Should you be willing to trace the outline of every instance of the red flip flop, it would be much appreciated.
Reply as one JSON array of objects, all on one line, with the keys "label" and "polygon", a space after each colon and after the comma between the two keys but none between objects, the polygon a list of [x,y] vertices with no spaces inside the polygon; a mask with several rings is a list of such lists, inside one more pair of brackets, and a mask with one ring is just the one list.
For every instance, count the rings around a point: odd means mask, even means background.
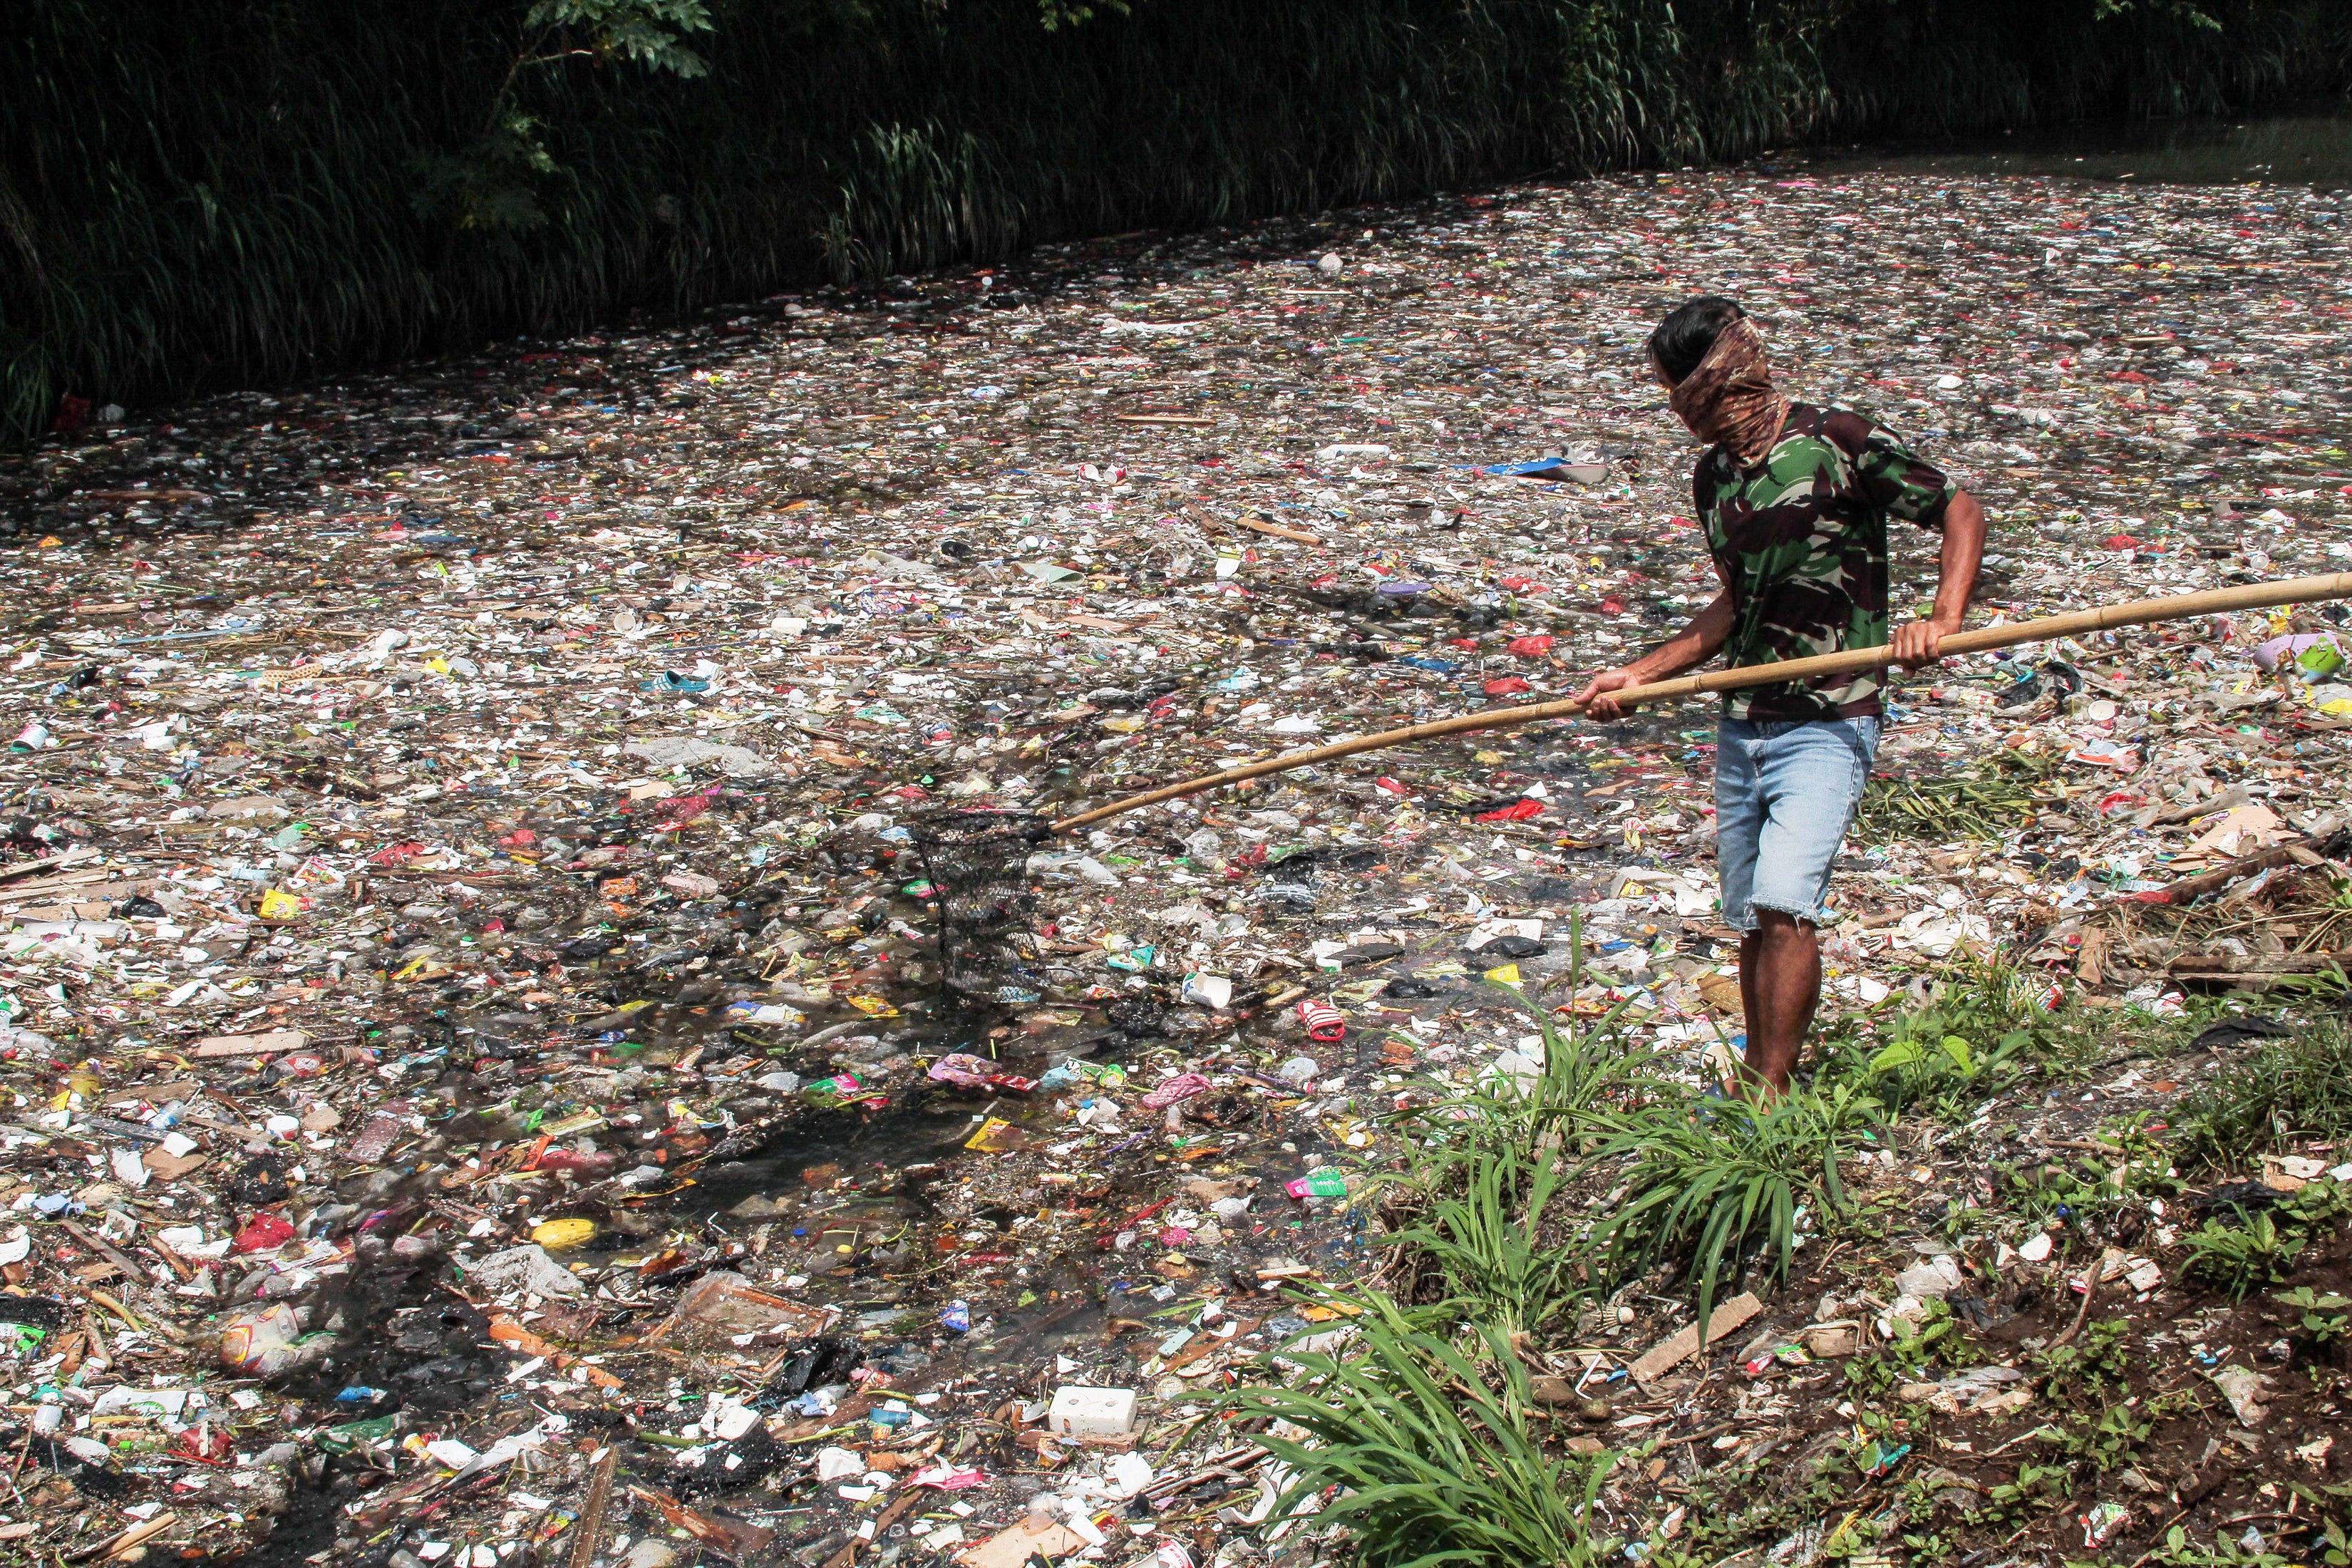
[{"label": "red flip flop", "polygon": [[1338,1009],[1324,1002],[1312,999],[1299,1001],[1297,1008],[1298,1015],[1310,1039],[1321,1043],[1336,1043],[1344,1039],[1347,1026],[1345,1017]]}]

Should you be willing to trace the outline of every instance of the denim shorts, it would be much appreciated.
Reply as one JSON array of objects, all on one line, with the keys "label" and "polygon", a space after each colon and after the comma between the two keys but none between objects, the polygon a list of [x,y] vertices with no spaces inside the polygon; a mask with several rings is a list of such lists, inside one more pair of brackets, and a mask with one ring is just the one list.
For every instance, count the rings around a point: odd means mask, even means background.
[{"label": "denim shorts", "polygon": [[1758,929],[1758,910],[1774,910],[1818,924],[1833,858],[1860,800],[1882,731],[1879,718],[1765,721],[1726,720],[1719,721],[1715,781],[1722,920],[1742,932]]}]

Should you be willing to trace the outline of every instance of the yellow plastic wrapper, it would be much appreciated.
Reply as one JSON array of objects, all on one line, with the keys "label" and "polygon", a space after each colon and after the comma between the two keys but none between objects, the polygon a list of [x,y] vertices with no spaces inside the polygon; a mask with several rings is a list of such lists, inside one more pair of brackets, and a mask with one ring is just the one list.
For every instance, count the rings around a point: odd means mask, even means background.
[{"label": "yellow plastic wrapper", "polygon": [[987,1119],[981,1127],[964,1145],[966,1149],[985,1152],[1000,1152],[1019,1148],[1025,1140],[1025,1136],[1019,1128],[1003,1119],[992,1117]]},{"label": "yellow plastic wrapper", "polygon": [[529,1239],[551,1252],[572,1248],[584,1244],[596,1235],[597,1227],[594,1222],[586,1218],[571,1217],[545,1221],[532,1229]]}]

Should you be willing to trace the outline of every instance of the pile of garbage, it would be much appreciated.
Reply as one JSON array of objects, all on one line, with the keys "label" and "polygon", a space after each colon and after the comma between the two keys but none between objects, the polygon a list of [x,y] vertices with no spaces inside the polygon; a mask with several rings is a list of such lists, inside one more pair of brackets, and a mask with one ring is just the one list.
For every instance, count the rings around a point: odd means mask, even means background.
[{"label": "pile of garbage", "polygon": [[[0,466],[8,750],[0,758],[1,1316],[14,1347],[0,1542],[27,1560],[331,1562],[393,1568],[750,1563],[1317,1562],[1332,1549],[1253,1426],[1219,1401],[1347,1325],[1314,1287],[1363,1278],[1383,1250],[1365,1175],[1413,1158],[1387,1119],[1447,1087],[1538,1069],[1541,1018],[1608,1015],[1703,1079],[1738,1048],[1738,942],[1715,916],[1707,709],[1476,736],[1297,773],[1054,836],[1050,820],[1151,784],[1356,732],[1559,694],[1667,632],[1716,589],[1687,499],[1690,448],[1643,373],[1642,340],[1682,297],[1728,292],[1759,316],[1799,395],[1872,410],[1960,475],[1995,518],[1977,615],[2011,618],[2312,570],[2350,559],[2342,198],[2311,191],[1816,174],[1797,164],[1536,186],[1237,231],[1048,247],[1023,266],[775,299],[659,329],[527,344],[338,384],[131,413],[114,408]],[[2126,1053],[2211,994],[2323,976],[2344,952],[2348,632],[2333,605],[1955,660],[1899,685],[1875,789],[1831,894],[1829,1014],[1884,1016],[1930,1004],[1944,965],[2003,952]],[[1824,1371],[1913,1304],[1995,1294],[1931,1211],[2008,1200],[1923,1146],[1871,1166],[1917,1220],[1823,1266],[1820,1295],[1716,1311],[1706,1347],[1675,1286],[1610,1303],[1571,1370],[1621,1394],[1580,1441],[1655,1456],[1620,1467],[1618,1506],[1662,1529],[1675,1467],[1750,1462],[1907,1402],[2021,1425],[2015,1364],[1878,1391]],[[2163,1110],[2251,1040],[2195,1036],[2195,1051],[1988,1100],[1976,1131],[2016,1152],[2102,1148],[2099,1118]],[[2236,1362],[2240,1472],[2325,1439],[2245,1414],[2287,1378]],[[1798,1500],[1783,1563],[1868,1559],[1825,1502]],[[2148,1243],[2072,1265],[2150,1303],[2183,1287]],[[1875,1428],[1887,1476],[1973,1497],[1995,1485]],[[1899,593],[1929,593],[1934,540],[1899,540]],[[2196,1337],[2148,1310],[2129,1332],[2173,1363]],[[2068,1260],[2022,1237],[2014,1263],[2063,1298]]]}]

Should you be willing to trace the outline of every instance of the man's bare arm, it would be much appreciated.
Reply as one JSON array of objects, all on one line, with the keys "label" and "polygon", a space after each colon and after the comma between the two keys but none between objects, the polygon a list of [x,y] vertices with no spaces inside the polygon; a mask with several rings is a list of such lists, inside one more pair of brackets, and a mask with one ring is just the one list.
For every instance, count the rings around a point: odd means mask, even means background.
[{"label": "man's bare arm", "polygon": [[1664,679],[1706,663],[1718,653],[1728,638],[1734,618],[1731,596],[1727,587],[1708,603],[1679,631],[1630,663],[1598,676],[1579,693],[1576,700],[1586,705],[1591,717],[1605,720],[1620,718],[1622,710],[1609,693],[1625,687]]},{"label": "man's bare arm", "polygon": [[1960,630],[1979,569],[1988,523],[1980,504],[1965,489],[1954,496],[1945,510],[1937,589],[1929,616],[1894,628],[1889,645],[1896,664],[1908,669],[1937,661],[1942,638]]}]

